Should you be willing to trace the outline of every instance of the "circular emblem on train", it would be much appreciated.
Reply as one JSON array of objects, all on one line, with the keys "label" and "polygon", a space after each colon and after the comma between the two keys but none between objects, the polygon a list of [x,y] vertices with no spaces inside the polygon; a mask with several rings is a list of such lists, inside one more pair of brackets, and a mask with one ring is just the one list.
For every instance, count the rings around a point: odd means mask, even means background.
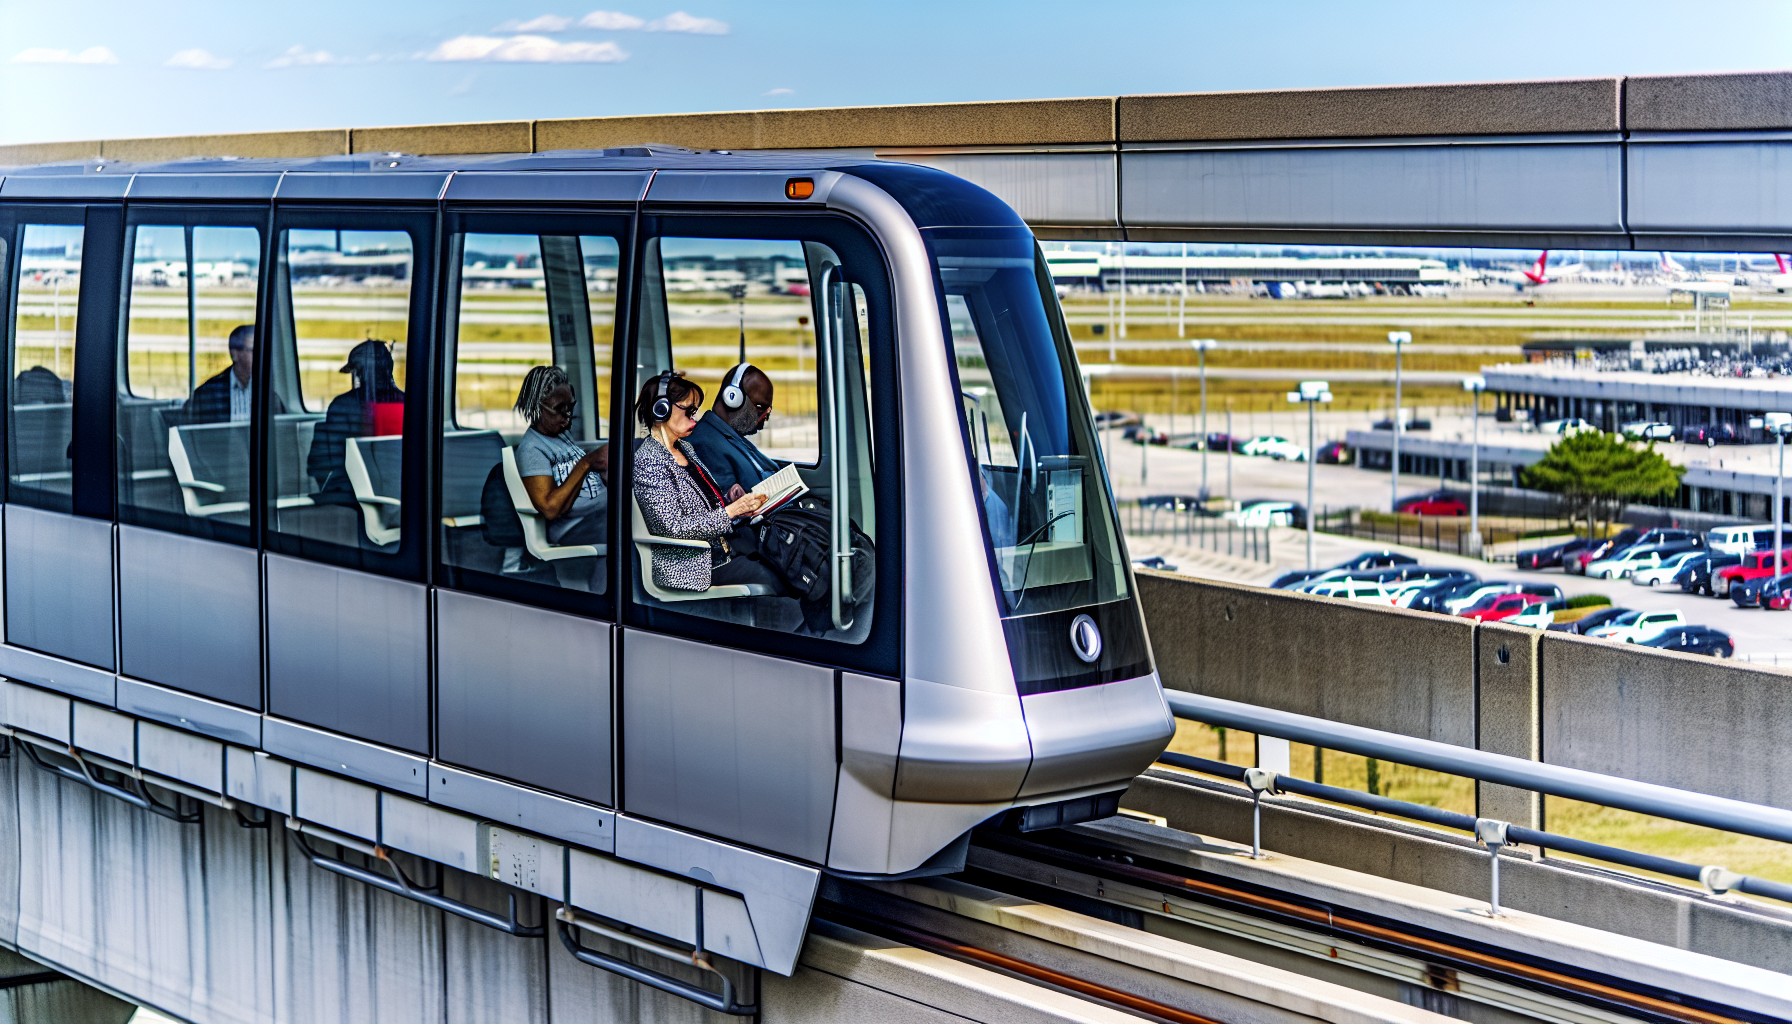
[{"label": "circular emblem on train", "polygon": [[1086,663],[1094,663],[1101,655],[1103,642],[1101,633],[1095,621],[1087,614],[1079,614],[1072,622],[1070,629],[1070,639],[1071,645],[1078,658]]}]

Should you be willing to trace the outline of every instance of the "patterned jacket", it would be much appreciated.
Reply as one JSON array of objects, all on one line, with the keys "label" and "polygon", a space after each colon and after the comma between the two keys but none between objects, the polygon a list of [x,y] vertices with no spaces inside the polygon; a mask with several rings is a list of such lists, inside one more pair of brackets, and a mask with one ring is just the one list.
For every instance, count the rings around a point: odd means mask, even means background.
[{"label": "patterned jacket", "polygon": [[[656,535],[706,541],[722,537],[733,529],[732,520],[723,509],[714,507],[705,487],[656,439],[650,436],[637,441],[633,469],[633,492],[649,530]],[[711,586],[712,556],[711,549],[653,545],[654,584],[667,589],[703,591]],[[687,458],[702,467],[691,444],[681,439],[676,442]]]}]

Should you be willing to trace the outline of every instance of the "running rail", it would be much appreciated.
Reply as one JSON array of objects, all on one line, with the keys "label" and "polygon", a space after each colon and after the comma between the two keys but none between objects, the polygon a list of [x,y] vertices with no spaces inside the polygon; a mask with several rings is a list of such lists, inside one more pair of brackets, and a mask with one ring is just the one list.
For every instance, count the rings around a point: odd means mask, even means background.
[{"label": "running rail", "polygon": [[1792,811],[1523,759],[1166,688],[1163,694],[1176,717],[1412,766],[1780,842],[1792,843]]}]

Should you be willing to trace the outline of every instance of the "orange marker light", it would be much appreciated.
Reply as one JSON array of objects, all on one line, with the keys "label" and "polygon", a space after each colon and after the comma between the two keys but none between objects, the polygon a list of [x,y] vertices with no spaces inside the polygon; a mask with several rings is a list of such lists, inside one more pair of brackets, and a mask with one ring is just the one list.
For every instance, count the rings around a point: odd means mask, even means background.
[{"label": "orange marker light", "polygon": [[787,198],[794,200],[806,200],[813,196],[815,188],[813,178],[793,178],[787,180],[785,190]]}]

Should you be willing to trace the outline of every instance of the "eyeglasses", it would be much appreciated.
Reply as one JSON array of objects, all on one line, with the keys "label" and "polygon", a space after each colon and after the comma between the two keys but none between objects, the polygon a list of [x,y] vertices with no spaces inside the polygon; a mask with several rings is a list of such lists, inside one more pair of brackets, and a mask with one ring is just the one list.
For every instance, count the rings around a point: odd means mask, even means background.
[{"label": "eyeglasses", "polygon": [[700,403],[693,403],[689,405],[676,405],[673,407],[684,412],[687,418],[695,420],[700,416],[701,411],[701,407]]},{"label": "eyeglasses", "polygon": [[575,413],[578,403],[576,397],[565,404],[557,406],[551,405],[543,405],[543,411],[556,415],[569,418]]}]

